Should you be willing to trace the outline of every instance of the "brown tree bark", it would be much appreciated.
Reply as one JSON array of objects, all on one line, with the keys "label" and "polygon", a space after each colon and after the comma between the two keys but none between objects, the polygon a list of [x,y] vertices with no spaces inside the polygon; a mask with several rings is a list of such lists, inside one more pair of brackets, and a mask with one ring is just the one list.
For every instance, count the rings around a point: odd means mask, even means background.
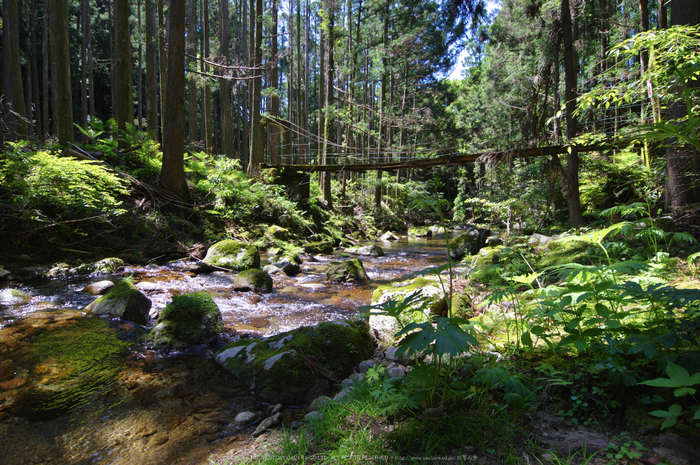
[{"label": "brown tree bark", "polygon": [[[234,155],[233,129],[232,116],[232,90],[231,81],[227,79],[220,79],[221,121],[222,152],[231,159]],[[230,62],[229,20],[230,18],[228,0],[221,0],[220,5],[220,53],[223,58],[223,63],[227,66]]]},{"label": "brown tree bark", "polygon": [[17,0],[5,0],[3,11],[3,58],[5,62],[3,68],[3,91],[5,97],[3,105],[13,113],[6,112],[4,117],[6,125],[20,138],[26,137],[28,133],[26,121],[26,110],[25,99],[21,69],[21,64],[19,40],[20,35],[19,26],[19,16]]},{"label": "brown tree bark", "polygon": [[251,129],[250,152],[250,160],[247,171],[249,177],[253,177],[257,175],[260,169],[260,165],[264,160],[262,147],[261,118],[261,98],[262,76],[262,54],[263,4],[262,0],[256,0],[255,15],[254,71],[256,77],[252,80],[253,88],[253,95],[251,109]]},{"label": "brown tree bark", "polygon": [[157,114],[158,110],[157,105],[157,80],[156,71],[157,67],[156,58],[156,47],[154,43],[156,27],[156,14],[152,0],[145,0],[146,42],[146,81],[145,85],[146,101],[146,119],[148,131],[153,134],[153,139],[157,138],[158,119]]},{"label": "brown tree bark", "polygon": [[185,88],[184,61],[185,51],[185,0],[171,0],[170,5],[168,23],[168,46],[167,81],[165,87],[168,104],[164,107],[166,112],[163,117],[163,159],[160,180],[162,186],[181,199],[187,198],[188,190],[184,172],[184,108]]},{"label": "brown tree bark", "polygon": [[51,58],[53,133],[58,136],[59,143],[63,145],[74,141],[72,102],[72,94],[70,74],[69,34],[68,11],[68,0],[49,0],[50,34]]},{"label": "brown tree bark", "polygon": [[[280,101],[278,93],[279,89],[278,54],[278,39],[277,35],[278,31],[278,0],[272,0],[272,12],[271,47],[271,57],[270,84],[274,92],[270,99],[270,113],[272,117],[279,117],[280,107]],[[279,151],[280,137],[280,129],[275,125],[268,125],[268,131],[269,137],[270,163],[276,165],[280,163]]]},{"label": "brown tree bark", "polygon": [[[187,110],[188,130],[189,141],[192,142],[199,139],[198,128],[198,93],[195,81],[190,79],[187,82],[187,92],[188,106]],[[197,27],[195,0],[187,0],[187,15],[186,38],[186,47],[188,55],[193,56],[197,56],[197,48],[196,25]],[[196,67],[195,60],[187,57],[188,67]]]},{"label": "brown tree bark", "polygon": [[[563,35],[564,51],[566,125],[566,136],[569,141],[576,137],[577,120],[573,113],[576,107],[577,85],[575,66],[577,60],[576,53],[573,43],[573,28],[569,0],[561,0],[561,18]],[[579,190],[579,158],[576,147],[572,145],[567,158],[567,197],[569,208],[570,227],[579,228],[585,225],[582,213]]]},{"label": "brown tree bark", "polygon": [[[666,196],[666,207],[675,210],[693,203],[700,201],[700,188],[694,180],[700,170],[700,155],[692,145],[678,146],[675,140],[669,140],[666,152],[667,173]],[[696,0],[671,0],[671,17],[668,25],[700,25],[700,3]],[[668,120],[672,120],[682,118],[688,115],[688,109],[684,101],[680,100],[668,106],[667,115]],[[698,83],[694,82],[691,86],[697,87]]]},{"label": "brown tree bark", "polygon": [[129,0],[115,0],[115,6],[114,17],[115,21],[114,46],[116,62],[114,69],[115,100],[113,104],[113,112],[117,125],[119,136],[118,148],[123,151],[129,147],[123,137],[123,134],[126,130],[126,123],[133,124],[134,113],[133,108],[131,61],[131,52],[129,24]]}]

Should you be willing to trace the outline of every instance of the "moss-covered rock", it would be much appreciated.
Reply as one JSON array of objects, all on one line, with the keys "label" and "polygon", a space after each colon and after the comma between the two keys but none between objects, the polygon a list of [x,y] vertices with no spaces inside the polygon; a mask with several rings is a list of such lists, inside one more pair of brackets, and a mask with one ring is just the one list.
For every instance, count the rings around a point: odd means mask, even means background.
[{"label": "moss-covered rock", "polygon": [[268,229],[265,234],[266,237],[273,240],[286,241],[290,239],[290,233],[288,229],[275,225],[271,225]]},{"label": "moss-covered rock", "polygon": [[369,281],[369,277],[367,276],[362,263],[359,259],[352,259],[341,262],[329,263],[326,273],[326,278],[328,282],[347,283],[360,283]]},{"label": "moss-covered rock", "polygon": [[331,254],[333,251],[333,242],[329,241],[320,241],[314,242],[304,244],[303,249],[305,253],[316,254]]},{"label": "moss-covered rock", "polygon": [[5,289],[0,292],[0,305],[7,305],[11,306],[18,305],[23,305],[29,303],[31,300],[31,296],[27,292],[17,289]]},{"label": "moss-covered rock", "polygon": [[351,373],[354,366],[371,356],[375,349],[366,324],[360,321],[352,322],[340,322],[327,322],[311,327],[305,327],[260,340],[239,340],[221,349],[216,356],[216,360],[228,371],[233,374],[255,394],[260,400],[274,404],[279,403],[290,405],[306,405],[318,396],[330,393],[331,388]]},{"label": "moss-covered rock", "polygon": [[[372,305],[381,304],[390,301],[403,302],[409,295],[420,292],[420,300],[409,307],[414,311],[407,310],[401,314],[401,324],[405,325],[411,322],[419,322],[424,321],[429,313],[433,312],[445,295],[436,275],[427,275],[403,281],[379,286],[372,294]],[[380,314],[379,310],[372,310],[369,320],[370,327],[390,340],[401,326],[395,317]]]},{"label": "moss-covered rock", "polygon": [[154,349],[161,350],[179,349],[208,342],[219,334],[223,328],[222,317],[220,310],[209,294],[205,292],[198,292],[173,297],[171,301],[159,315],[157,323],[152,329],[148,337],[152,341]]},{"label": "moss-covered rock", "polygon": [[432,233],[430,229],[425,227],[413,227],[409,228],[407,233],[409,237],[431,237]]},{"label": "moss-covered rock", "polygon": [[88,264],[83,264],[70,271],[68,274],[79,274],[102,273],[114,273],[125,266],[124,262],[119,258],[112,257]]},{"label": "moss-covered rock", "polygon": [[367,246],[360,246],[350,247],[344,250],[346,253],[354,255],[380,257],[385,255],[383,249],[377,245],[372,244]]},{"label": "moss-covered rock", "polygon": [[389,231],[388,231],[384,233],[379,237],[379,240],[384,241],[396,241],[399,239],[393,232]]},{"label": "moss-covered rock", "polygon": [[143,325],[148,323],[151,301],[143,294],[136,289],[131,281],[127,280],[122,280],[107,293],[91,303],[84,310],[86,313],[97,315],[108,315],[112,317],[116,317]]},{"label": "moss-covered rock", "polygon": [[295,258],[287,255],[285,255],[273,262],[273,265],[281,270],[288,276],[294,276],[298,274],[301,270],[300,266]]},{"label": "moss-covered rock", "polygon": [[453,259],[460,260],[466,255],[476,255],[480,249],[484,247],[486,239],[490,235],[490,230],[481,229],[472,227],[465,232],[450,241],[450,254]]},{"label": "moss-covered rock", "polygon": [[258,249],[254,246],[239,241],[231,240],[224,240],[217,243],[210,247],[203,261],[210,265],[228,269],[235,271],[241,271],[260,267],[260,255]]},{"label": "moss-covered rock", "polygon": [[250,291],[267,293],[272,292],[273,284],[273,280],[267,272],[259,269],[251,269],[240,272],[233,281],[233,288],[235,291],[248,292]]}]

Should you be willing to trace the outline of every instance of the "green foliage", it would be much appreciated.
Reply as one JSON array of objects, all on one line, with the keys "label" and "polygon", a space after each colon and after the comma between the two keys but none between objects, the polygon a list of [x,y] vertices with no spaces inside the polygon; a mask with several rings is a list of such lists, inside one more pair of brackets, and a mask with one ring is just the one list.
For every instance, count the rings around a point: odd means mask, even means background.
[{"label": "green foliage", "polygon": [[697,389],[691,387],[700,384],[700,372],[695,373],[691,376],[686,369],[669,361],[666,367],[666,372],[669,378],[658,378],[651,380],[647,380],[639,383],[655,387],[670,388],[674,389],[673,393],[676,398],[688,395],[692,397],[695,403],[690,408],[690,412],[685,411],[681,405],[677,404],[673,404],[669,406],[668,410],[660,410],[652,411],[650,414],[657,417],[664,418],[661,428],[664,429],[675,425],[681,416],[687,413],[692,413],[691,420],[700,421],[700,403],[695,396]]},{"label": "green foliage", "polygon": [[186,161],[186,172],[190,175],[196,189],[196,195],[200,196],[201,207],[214,218],[218,218],[240,224],[253,221],[274,223],[283,215],[287,215],[291,218],[295,228],[299,228],[308,223],[300,214],[295,203],[288,200],[284,195],[282,186],[262,183],[257,179],[251,179],[241,170],[240,161],[223,156],[210,155],[200,152],[191,154]]},{"label": "green foliage", "polygon": [[0,180],[3,196],[11,197],[11,202],[31,218],[43,222],[72,220],[92,216],[116,216],[124,213],[120,196],[127,194],[126,183],[116,175],[98,162],[79,160],[67,157],[59,157],[44,151],[26,153],[16,152],[5,152],[0,170]]}]

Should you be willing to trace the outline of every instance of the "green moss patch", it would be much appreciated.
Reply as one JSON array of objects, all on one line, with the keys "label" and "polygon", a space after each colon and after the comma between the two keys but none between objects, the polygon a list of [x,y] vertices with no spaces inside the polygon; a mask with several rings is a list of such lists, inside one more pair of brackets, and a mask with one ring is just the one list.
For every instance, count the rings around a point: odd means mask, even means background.
[{"label": "green moss patch", "polygon": [[277,402],[294,405],[307,404],[317,396],[328,393],[331,387],[348,375],[356,364],[368,358],[373,354],[374,347],[365,322],[327,322],[311,327],[304,327],[261,340],[254,341],[246,340],[237,341],[220,350],[216,358],[227,370],[235,375],[255,393],[261,400],[273,403]]},{"label": "green moss patch", "polygon": [[257,247],[238,241],[232,240],[225,240],[217,243],[210,247],[203,261],[210,265],[224,268],[236,271],[241,271],[254,268],[259,268],[260,264],[260,256]]},{"label": "green moss patch", "polygon": [[153,343],[154,348],[162,350],[181,348],[204,343],[217,336],[223,328],[222,318],[219,308],[207,292],[197,292],[174,297],[161,313],[156,324],[148,337]]}]

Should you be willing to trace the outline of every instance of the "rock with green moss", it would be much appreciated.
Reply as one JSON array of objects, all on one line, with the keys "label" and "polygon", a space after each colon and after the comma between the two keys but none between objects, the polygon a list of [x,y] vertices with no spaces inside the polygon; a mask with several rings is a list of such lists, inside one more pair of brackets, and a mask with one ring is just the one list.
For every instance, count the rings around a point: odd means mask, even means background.
[{"label": "rock with green moss", "polygon": [[345,249],[346,253],[354,255],[380,257],[385,255],[383,250],[379,245],[370,244],[372,245],[350,247]]},{"label": "rock with green moss", "polygon": [[305,253],[314,254],[331,254],[333,251],[333,242],[329,241],[319,241],[317,242],[313,242],[307,243],[303,245],[303,249]]},{"label": "rock with green moss", "polygon": [[407,233],[409,237],[431,237],[432,233],[430,229],[425,227],[413,227],[409,228]]},{"label": "rock with green moss", "polygon": [[446,233],[446,229],[442,226],[434,225],[429,227],[432,236],[444,236]]},{"label": "rock with green moss", "polygon": [[267,230],[265,234],[266,237],[273,240],[288,241],[290,237],[290,233],[288,229],[275,225],[271,225]]},{"label": "rock with green moss", "polygon": [[148,323],[151,301],[143,294],[136,289],[131,281],[127,280],[122,280],[117,284],[106,294],[89,304],[84,310],[87,313],[97,315],[107,315],[111,317],[116,317],[143,325]]},{"label": "rock with green moss", "polygon": [[379,240],[384,241],[396,241],[399,239],[393,232],[389,231],[387,231],[379,237]]},{"label": "rock with green moss", "polygon": [[251,292],[249,291],[267,293],[272,292],[273,284],[273,280],[267,272],[259,269],[249,269],[239,273],[234,280],[233,285],[233,290],[243,292]]},{"label": "rock with green moss", "polygon": [[341,321],[339,322],[325,322],[316,326],[299,328],[295,330],[260,340],[239,340],[221,349],[216,356],[216,360],[228,371],[237,377],[259,400],[273,404],[306,405],[318,396],[329,394],[333,386],[349,375],[355,365],[372,356],[375,349],[366,324],[360,321],[352,322]]},{"label": "rock with green moss", "polygon": [[285,255],[278,259],[272,263],[273,265],[281,270],[288,276],[294,276],[300,273],[301,269],[295,257]]},{"label": "rock with green moss", "polygon": [[171,301],[160,314],[156,324],[152,329],[148,337],[152,342],[154,349],[159,350],[165,350],[180,349],[209,342],[217,336],[223,328],[222,317],[220,310],[209,294],[205,292],[197,292],[173,297]]},{"label": "rock with green moss", "polygon": [[361,283],[369,281],[369,278],[366,273],[362,263],[359,259],[351,259],[341,262],[329,263],[326,273],[326,278],[328,282],[347,283]]},{"label": "rock with green moss", "polygon": [[27,292],[17,289],[5,289],[0,292],[0,305],[9,305],[7,306],[23,305],[29,303],[31,300],[31,296]]},{"label": "rock with green moss", "polygon": [[400,327],[412,322],[423,322],[435,307],[439,306],[440,301],[444,296],[438,277],[434,275],[427,275],[376,287],[378,288],[372,294],[372,305],[384,304],[391,301],[401,304],[412,294],[419,293],[418,298],[414,300],[401,315],[400,324],[393,316],[383,315],[379,309],[372,309],[369,319],[370,327],[381,335],[383,339],[391,340]]},{"label": "rock with green moss", "polygon": [[466,231],[450,241],[450,254],[453,259],[458,260],[462,259],[466,255],[476,255],[483,246],[484,248],[486,239],[490,234],[489,230],[470,227]]},{"label": "rock with green moss", "polygon": [[9,279],[11,275],[11,273],[10,271],[5,269],[1,266],[0,267],[0,281]]},{"label": "rock with green moss", "polygon": [[235,271],[241,271],[260,267],[260,255],[256,247],[236,240],[224,240],[217,243],[210,247],[203,261],[208,264],[214,266],[229,269]]},{"label": "rock with green moss", "polygon": [[79,274],[102,273],[114,273],[125,266],[124,262],[119,258],[111,257],[93,263],[80,265],[67,274]]}]

